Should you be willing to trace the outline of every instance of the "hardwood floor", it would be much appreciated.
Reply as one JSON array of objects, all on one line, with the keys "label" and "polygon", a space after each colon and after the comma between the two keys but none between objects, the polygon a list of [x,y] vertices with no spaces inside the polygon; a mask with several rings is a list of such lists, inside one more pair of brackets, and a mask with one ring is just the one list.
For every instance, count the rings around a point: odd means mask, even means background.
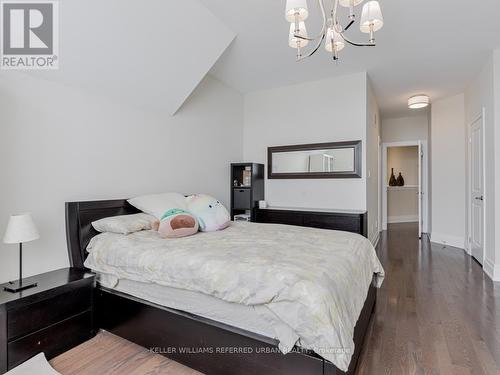
[{"label": "hardwood floor", "polygon": [[[394,224],[382,235],[378,248],[380,258],[385,268],[387,276],[378,294],[376,311],[369,328],[358,367],[357,375],[408,375],[412,374],[453,375],[500,374],[500,283],[493,283],[482,271],[481,266],[459,249],[430,244],[426,237],[420,242],[417,237],[417,226],[413,224]],[[155,355],[136,345],[105,332],[50,362],[62,375],[77,374],[149,374],[194,375],[199,373],[159,355]]]},{"label": "hardwood floor", "polygon": [[53,359],[50,363],[54,368],[63,375],[147,375],[159,374],[168,375],[203,375],[200,373],[158,354],[154,354],[143,348],[135,344],[107,332],[102,331],[96,337],[65,353]]},{"label": "hardwood floor", "polygon": [[459,249],[432,244],[425,238],[419,242],[417,238],[417,226],[413,224],[393,224],[382,237],[379,246],[379,255],[387,274],[384,284],[378,294],[376,313],[372,320],[358,368],[358,375],[409,374],[500,374],[500,283],[493,283],[483,272],[479,264]]}]

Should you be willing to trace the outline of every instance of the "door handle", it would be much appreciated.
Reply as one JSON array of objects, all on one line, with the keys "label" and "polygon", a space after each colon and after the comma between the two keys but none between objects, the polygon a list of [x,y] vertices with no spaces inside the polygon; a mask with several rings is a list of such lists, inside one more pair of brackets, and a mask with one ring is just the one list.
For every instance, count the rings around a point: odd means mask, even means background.
[{"label": "door handle", "polygon": [[483,201],[484,200],[483,196],[479,196],[481,197],[475,197],[476,200],[480,200]]}]

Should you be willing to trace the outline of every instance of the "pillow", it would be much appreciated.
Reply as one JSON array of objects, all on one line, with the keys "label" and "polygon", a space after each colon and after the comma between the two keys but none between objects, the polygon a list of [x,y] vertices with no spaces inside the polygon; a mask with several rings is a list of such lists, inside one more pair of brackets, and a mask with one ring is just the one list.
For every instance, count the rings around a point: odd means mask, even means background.
[{"label": "pillow", "polygon": [[183,194],[175,193],[164,193],[162,194],[157,194],[142,196],[134,198],[128,200],[128,203],[145,213],[155,216],[157,219],[161,219],[164,213],[171,209],[182,209],[187,210],[186,199]]},{"label": "pillow", "polygon": [[199,227],[197,219],[193,215],[186,211],[181,209],[171,209],[166,212],[162,217],[159,226],[158,232],[162,238],[177,238],[184,237],[196,234],[198,231]]},{"label": "pillow", "polygon": [[121,234],[125,234],[125,235],[139,231],[154,229],[155,225],[158,220],[153,216],[143,213],[137,213],[139,214],[123,215],[105,218],[92,222],[92,226],[99,232],[108,232]]},{"label": "pillow", "polygon": [[202,194],[189,196],[187,199],[188,210],[198,219],[200,230],[207,232],[225,229],[229,224],[230,220],[230,216],[226,208],[216,199],[208,195]]}]

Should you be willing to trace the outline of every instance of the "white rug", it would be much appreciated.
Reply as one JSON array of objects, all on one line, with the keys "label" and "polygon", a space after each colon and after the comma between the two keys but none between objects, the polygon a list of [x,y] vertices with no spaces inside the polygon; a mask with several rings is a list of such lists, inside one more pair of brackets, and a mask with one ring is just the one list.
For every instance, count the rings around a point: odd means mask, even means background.
[{"label": "white rug", "polygon": [[46,359],[44,353],[41,353],[6,373],[5,375],[62,375],[54,370],[50,365]]}]

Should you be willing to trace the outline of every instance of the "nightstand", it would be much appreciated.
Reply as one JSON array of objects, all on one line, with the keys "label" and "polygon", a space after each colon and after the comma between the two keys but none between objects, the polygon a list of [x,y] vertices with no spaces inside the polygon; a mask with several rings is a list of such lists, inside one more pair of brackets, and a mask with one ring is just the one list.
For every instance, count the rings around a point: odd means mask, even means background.
[{"label": "nightstand", "polygon": [[37,282],[37,287],[16,293],[10,293],[3,290],[3,285],[0,286],[0,374],[9,370],[42,351],[50,359],[93,337],[93,292],[96,276],[83,270],[72,268],[66,268],[26,278],[26,282]]}]

